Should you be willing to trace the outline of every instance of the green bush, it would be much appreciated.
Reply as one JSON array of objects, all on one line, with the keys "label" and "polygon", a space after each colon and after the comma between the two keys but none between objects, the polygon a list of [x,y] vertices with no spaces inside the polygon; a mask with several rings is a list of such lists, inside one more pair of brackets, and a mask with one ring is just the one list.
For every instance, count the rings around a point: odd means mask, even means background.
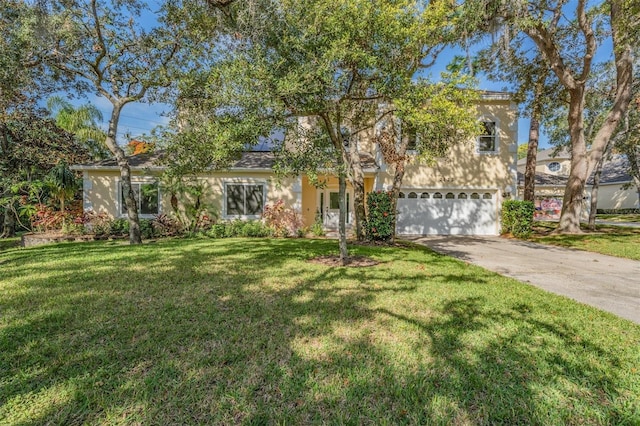
[{"label": "green bush", "polygon": [[625,209],[597,209],[597,214],[611,214],[616,215],[635,214],[640,214],[640,209],[634,208],[627,208]]},{"label": "green bush", "polygon": [[129,224],[128,219],[123,218],[119,218],[112,221],[110,227],[110,232],[111,236],[127,236],[129,233]]},{"label": "green bush", "polygon": [[272,235],[271,229],[263,224],[261,221],[251,220],[249,221],[235,220],[231,222],[221,222],[212,225],[205,235],[211,238],[251,237],[266,237]]},{"label": "green bush", "polygon": [[384,191],[376,191],[368,193],[367,200],[368,212],[367,219],[365,223],[365,230],[368,239],[374,241],[386,241],[390,240],[394,233],[393,227],[395,214],[392,207],[392,201],[393,193]]},{"label": "green bush", "polygon": [[205,233],[208,237],[217,239],[220,238],[224,238],[226,234],[226,225],[223,223],[216,223],[211,226],[209,230]]},{"label": "green bush", "polygon": [[150,239],[154,237],[154,230],[152,222],[152,220],[148,219],[141,219],[139,220],[140,224],[140,227],[141,235],[143,239]]},{"label": "green bush", "polygon": [[502,203],[502,234],[511,234],[517,238],[527,238],[531,235],[533,219],[535,207],[533,202],[518,200],[507,200]]}]

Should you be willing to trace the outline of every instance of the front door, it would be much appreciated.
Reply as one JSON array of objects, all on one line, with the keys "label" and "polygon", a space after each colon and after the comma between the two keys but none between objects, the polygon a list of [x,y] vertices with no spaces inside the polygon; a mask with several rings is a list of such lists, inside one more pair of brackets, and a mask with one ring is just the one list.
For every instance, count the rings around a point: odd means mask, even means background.
[{"label": "front door", "polygon": [[[319,198],[318,203],[320,212],[322,212],[323,226],[328,229],[338,229],[339,221],[339,192],[337,188],[318,189]],[[348,226],[352,221],[353,210],[351,193],[347,189],[346,196],[347,217],[346,221]]]}]

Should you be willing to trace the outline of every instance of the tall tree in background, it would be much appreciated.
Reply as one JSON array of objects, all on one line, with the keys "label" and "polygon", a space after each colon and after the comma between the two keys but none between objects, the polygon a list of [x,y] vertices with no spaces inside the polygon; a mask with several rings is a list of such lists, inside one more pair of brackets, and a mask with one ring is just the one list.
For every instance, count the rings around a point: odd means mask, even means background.
[{"label": "tall tree in background", "polygon": [[[234,2],[225,11],[231,22],[231,37],[223,37],[224,49],[219,51],[216,66],[207,73],[192,73],[192,83],[184,92],[184,98],[194,101],[187,109],[198,113],[188,114],[197,121],[184,126],[192,132],[205,132],[215,139],[188,137],[190,146],[205,143],[211,147],[214,141],[229,143],[214,136],[214,128],[239,148],[239,136],[254,136],[243,141],[256,143],[258,136],[267,136],[275,129],[285,129],[295,134],[309,133],[309,124],[319,131],[313,137],[320,145],[328,146],[332,153],[332,166],[339,180],[340,223],[340,257],[347,260],[345,191],[347,179],[354,190],[356,233],[361,236],[364,217],[364,175],[361,162],[365,134],[380,120],[379,105],[384,103],[409,106],[411,93],[417,88],[414,79],[417,72],[429,65],[449,35],[447,31],[450,20],[454,18],[453,7],[445,2],[426,2],[411,0],[378,1],[360,0],[311,0],[301,1],[283,0],[278,2],[257,2],[250,8]],[[302,148],[293,136],[283,145],[287,149],[294,150]],[[416,117],[419,113],[416,108],[412,112]]]},{"label": "tall tree in background", "polygon": [[15,231],[15,222],[17,218],[15,207],[16,199],[21,193],[11,188],[18,188],[36,180],[45,178],[48,173],[61,161],[69,164],[87,162],[90,158],[89,153],[84,145],[78,142],[74,135],[58,127],[53,120],[38,115],[21,112],[14,112],[6,117],[2,136],[0,140],[0,174],[1,178],[0,207],[4,208],[5,216],[3,222],[2,236],[12,236]]},{"label": "tall tree in background", "polygon": [[47,58],[49,65],[74,80],[81,93],[95,93],[107,99],[112,106],[105,140],[105,144],[116,159],[120,170],[122,189],[130,226],[129,240],[132,245],[142,243],[137,204],[131,182],[131,172],[126,152],[117,142],[118,125],[122,109],[129,103],[156,100],[162,90],[171,86],[172,80],[170,71],[179,50],[178,32],[160,17],[158,25],[152,28],[141,24],[144,19],[148,22],[150,12],[146,4],[132,0],[113,2],[92,0],[88,1],[53,1],[51,16],[61,22],[65,30],[59,42],[52,47]]},{"label": "tall tree in background", "polygon": [[[466,2],[466,7],[473,8],[478,24],[498,20],[512,31],[522,31],[534,42],[551,70],[568,93],[569,107],[567,118],[571,143],[571,170],[565,191],[561,216],[556,232],[563,233],[579,233],[584,190],[587,176],[603,155],[605,147],[626,110],[631,99],[632,68],[630,34],[635,34],[637,22],[630,14],[633,3],[626,0],[609,0],[589,11],[587,0],[578,0],[569,4],[564,0],[550,1],[527,0],[511,1],[479,0]],[[604,42],[604,33],[599,30],[600,18],[606,19],[610,32],[617,78],[615,100],[603,124],[596,133],[591,149],[588,153],[584,129],[585,91],[588,85],[598,42]]]},{"label": "tall tree in background", "polygon": [[91,154],[93,160],[102,160],[110,157],[110,152],[105,144],[106,135],[104,131],[99,128],[98,122],[102,121],[103,117],[101,111],[93,105],[87,104],[75,107],[69,102],[59,96],[55,96],[48,99],[47,106],[53,115],[57,125],[61,128],[74,134],[79,141],[86,145]]}]

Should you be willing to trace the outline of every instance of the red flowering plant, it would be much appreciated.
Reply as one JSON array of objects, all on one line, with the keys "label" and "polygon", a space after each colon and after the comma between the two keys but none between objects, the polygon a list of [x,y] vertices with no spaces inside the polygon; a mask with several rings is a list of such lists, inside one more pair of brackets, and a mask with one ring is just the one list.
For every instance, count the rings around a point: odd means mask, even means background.
[{"label": "red flowering plant", "polygon": [[294,209],[286,208],[283,200],[277,200],[273,205],[268,204],[264,207],[264,211],[262,216],[265,224],[273,230],[274,236],[284,237],[297,235],[303,224],[302,218],[300,216]]},{"label": "red flowering plant", "polygon": [[392,208],[392,199],[393,193],[385,191],[375,191],[369,193],[367,197],[367,203],[368,211],[365,227],[367,238],[372,241],[389,241],[393,234],[393,228],[395,213]]}]

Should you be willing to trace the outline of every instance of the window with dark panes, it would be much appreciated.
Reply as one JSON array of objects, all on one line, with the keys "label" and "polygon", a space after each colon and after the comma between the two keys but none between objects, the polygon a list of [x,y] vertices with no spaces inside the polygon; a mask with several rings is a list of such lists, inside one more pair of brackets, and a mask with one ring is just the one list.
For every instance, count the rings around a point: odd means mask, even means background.
[{"label": "window with dark panes", "polygon": [[488,121],[484,121],[481,123],[482,133],[478,137],[478,152],[497,152],[497,133],[496,122]]},{"label": "window with dark panes", "polygon": [[258,216],[263,213],[264,203],[264,185],[260,184],[226,184],[226,215],[231,216]]},{"label": "window with dark panes", "polygon": [[[160,198],[159,191],[159,186],[157,182],[149,183],[144,183],[132,182],[131,185],[137,205],[139,214],[144,215],[155,215],[159,214],[159,202]],[[121,184],[120,190],[121,198],[121,214],[125,214],[127,211],[125,200],[125,194]]]}]

